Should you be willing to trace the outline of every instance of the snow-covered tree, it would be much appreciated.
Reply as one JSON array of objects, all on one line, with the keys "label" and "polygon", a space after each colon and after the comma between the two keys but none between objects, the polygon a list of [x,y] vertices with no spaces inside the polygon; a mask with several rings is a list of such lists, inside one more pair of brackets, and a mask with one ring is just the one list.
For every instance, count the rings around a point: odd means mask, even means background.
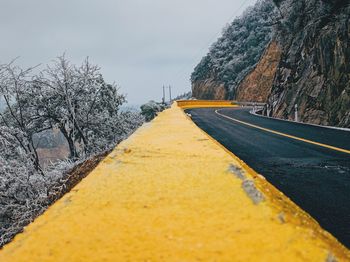
[{"label": "snow-covered tree", "polygon": [[164,110],[167,106],[167,105],[160,103],[155,102],[155,101],[152,100],[145,104],[144,104],[140,107],[141,109],[141,113],[145,118],[146,122],[150,121],[156,117],[158,113]]},{"label": "snow-covered tree", "polygon": [[28,156],[37,170],[41,170],[38,157],[33,139],[33,135],[48,129],[52,127],[38,115],[36,108],[37,105],[34,103],[32,91],[30,87],[31,83],[31,68],[24,70],[16,66],[13,66],[13,61],[12,63],[0,66],[0,95],[5,103],[5,110],[0,113],[0,127],[7,127],[8,139],[10,135],[16,140],[18,145]]},{"label": "snow-covered tree", "polygon": [[91,64],[87,58],[80,67],[72,66],[64,56],[61,56],[54,62],[53,66],[49,66],[38,75],[33,82],[33,88],[36,94],[36,103],[39,107],[38,111],[43,113],[40,115],[46,119],[53,126],[58,128],[65,137],[68,143],[70,151],[70,158],[76,159],[82,156],[87,156],[95,152],[100,150],[102,146],[113,145],[121,139],[121,134],[125,134],[123,127],[125,121],[119,111],[120,106],[126,101],[125,96],[119,93],[118,87],[114,84],[107,84],[104,80],[98,66]]},{"label": "snow-covered tree", "polygon": [[21,141],[16,132],[11,133],[18,141],[23,150],[27,153],[37,170],[41,169],[35,143],[36,138],[46,130],[54,128],[58,128],[66,139],[70,152],[70,158],[75,160],[88,156],[106,148],[113,146],[144,121],[140,113],[120,112],[120,107],[126,100],[124,95],[120,93],[118,87],[114,84],[109,84],[104,81],[99,67],[90,63],[87,58],[79,67],[71,64],[64,55],[59,57],[53,63],[36,75],[32,74],[31,69],[24,70],[11,64],[0,66],[0,94],[6,105],[5,111],[0,112],[0,126],[4,126],[12,130],[20,130],[24,135],[25,140]]}]

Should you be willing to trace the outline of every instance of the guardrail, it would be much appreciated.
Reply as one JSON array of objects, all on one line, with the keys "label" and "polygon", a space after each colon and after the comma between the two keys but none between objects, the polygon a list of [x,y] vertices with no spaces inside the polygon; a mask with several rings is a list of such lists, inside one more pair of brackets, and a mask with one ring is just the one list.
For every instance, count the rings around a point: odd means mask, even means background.
[{"label": "guardrail", "polygon": [[250,106],[256,106],[263,107],[267,104],[266,103],[256,102],[239,102],[235,101],[235,102],[237,105]]}]

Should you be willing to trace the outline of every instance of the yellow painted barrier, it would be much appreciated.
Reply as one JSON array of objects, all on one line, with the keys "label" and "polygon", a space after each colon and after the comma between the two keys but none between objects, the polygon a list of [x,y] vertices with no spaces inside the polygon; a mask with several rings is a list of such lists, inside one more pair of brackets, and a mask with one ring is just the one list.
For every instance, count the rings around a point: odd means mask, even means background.
[{"label": "yellow painted barrier", "polygon": [[236,157],[226,150],[197,127],[183,112],[181,108],[174,104],[172,108],[164,111],[152,122],[143,126],[128,139],[120,144],[92,173],[30,225],[0,252],[0,261],[141,261],[335,261],[350,261],[350,252],[327,232],[323,231],[315,221]]},{"label": "yellow painted barrier", "polygon": [[187,108],[193,108],[208,107],[233,107],[237,106],[236,102],[235,101],[223,100],[178,100],[176,102],[178,106],[184,109]]}]

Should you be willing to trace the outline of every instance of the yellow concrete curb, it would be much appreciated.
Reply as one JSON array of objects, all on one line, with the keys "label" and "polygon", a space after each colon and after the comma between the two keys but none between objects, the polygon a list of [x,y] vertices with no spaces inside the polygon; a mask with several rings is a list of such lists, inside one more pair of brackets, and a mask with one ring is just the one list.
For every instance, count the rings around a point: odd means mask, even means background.
[{"label": "yellow concrete curb", "polygon": [[92,173],[30,225],[0,252],[0,261],[199,261],[326,261],[335,258],[339,261],[345,261],[350,259],[349,251],[336,241],[331,235],[324,231],[306,214],[251,169],[198,128],[186,117],[181,108],[174,104],[171,109],[165,110],[152,122],[143,126],[128,139],[120,144]]},{"label": "yellow concrete curb", "polygon": [[237,103],[236,105],[235,101],[221,100],[220,100],[178,100],[180,101],[176,101],[176,104],[183,109],[197,108],[201,108],[224,107],[237,107]]}]

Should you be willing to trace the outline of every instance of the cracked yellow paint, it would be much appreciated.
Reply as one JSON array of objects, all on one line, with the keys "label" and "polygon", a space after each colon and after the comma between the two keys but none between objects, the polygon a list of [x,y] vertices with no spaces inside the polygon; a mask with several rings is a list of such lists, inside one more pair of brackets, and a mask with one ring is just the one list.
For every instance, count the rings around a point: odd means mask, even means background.
[{"label": "cracked yellow paint", "polygon": [[[164,111],[152,122],[143,126],[128,139],[120,144],[92,173],[30,225],[0,252],[0,261],[173,261],[323,261],[334,257],[339,261],[345,261],[350,259],[349,251],[336,241],[331,235],[324,231],[306,214],[236,157],[227,151],[198,128],[194,124],[175,103],[171,109]],[[242,187],[242,180],[250,180],[254,182],[255,190],[260,190],[264,200],[254,203],[250,197]]]}]

